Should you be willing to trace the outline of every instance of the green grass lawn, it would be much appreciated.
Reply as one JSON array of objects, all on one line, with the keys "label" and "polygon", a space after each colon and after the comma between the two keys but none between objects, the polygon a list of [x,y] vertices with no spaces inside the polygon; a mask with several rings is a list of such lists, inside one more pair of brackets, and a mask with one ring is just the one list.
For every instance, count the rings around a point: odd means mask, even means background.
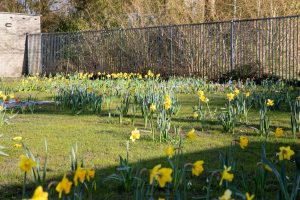
[{"label": "green grass lawn", "polygon": [[[19,157],[24,150],[14,148],[12,138],[19,135],[25,138],[25,142],[35,154],[44,157],[44,140],[47,140],[49,152],[48,180],[59,180],[69,169],[69,155],[70,145],[78,144],[79,152],[85,163],[96,167],[96,178],[100,183],[107,176],[114,172],[119,162],[119,155],[126,156],[126,141],[130,138],[130,133],[136,126],[141,132],[141,139],[134,143],[130,142],[130,149],[129,162],[134,163],[141,162],[142,165],[150,169],[155,165],[161,163],[166,166],[168,165],[165,158],[164,150],[169,144],[153,142],[149,130],[144,128],[142,116],[137,117],[134,127],[130,122],[130,118],[126,118],[123,124],[119,124],[117,117],[108,118],[104,110],[104,114],[100,116],[95,114],[85,113],[74,115],[70,112],[62,112],[53,105],[38,106],[34,113],[19,114],[12,119],[10,125],[6,125],[0,128],[0,133],[4,135],[1,139],[1,144],[7,147],[6,152],[10,157],[0,157],[0,193],[1,199],[20,199],[22,186],[23,175],[18,167]],[[239,135],[249,135],[250,144],[248,150],[243,152],[237,144],[235,154],[240,158],[239,162],[243,162],[247,173],[251,174],[259,159],[261,145],[264,139],[257,134],[255,130],[258,126],[259,115],[258,110],[251,110],[249,116],[249,124],[238,124],[234,135],[227,133],[222,133],[222,127],[215,121],[207,120],[203,133],[199,122],[191,119],[192,107],[197,104],[197,95],[179,95],[179,100],[182,105],[179,113],[173,120],[173,124],[182,127],[182,134],[195,127],[199,137],[194,141],[184,141],[184,158],[186,162],[193,162],[200,159],[205,160],[205,169],[220,168],[219,159],[220,152],[224,153]],[[274,155],[280,145],[289,145],[296,150],[300,148],[300,140],[291,138],[290,119],[288,112],[271,112],[271,130],[281,126],[289,137],[282,139],[275,139],[272,135],[267,144],[267,152]],[[101,184],[98,188],[100,194],[98,198],[117,199],[122,195],[115,184]],[[212,110],[224,106],[225,97],[221,95],[209,95]],[[38,94],[40,99],[49,99],[50,95],[43,93]],[[19,93],[23,98],[29,94]],[[198,183],[204,178],[193,180]],[[256,155],[248,152],[253,151]]]}]

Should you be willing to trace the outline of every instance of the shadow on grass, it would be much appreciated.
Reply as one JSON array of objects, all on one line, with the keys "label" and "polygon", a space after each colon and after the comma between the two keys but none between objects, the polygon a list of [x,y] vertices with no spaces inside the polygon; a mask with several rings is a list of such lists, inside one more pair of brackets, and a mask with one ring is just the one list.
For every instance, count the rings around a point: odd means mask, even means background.
[{"label": "shadow on grass", "polygon": [[[205,164],[204,165],[205,171],[200,177],[191,177],[191,181],[193,188],[189,192],[190,198],[195,197],[204,196],[205,192],[202,187],[206,185],[206,179],[210,174],[212,170],[223,168],[220,158],[225,156],[225,154],[231,155],[239,171],[243,168],[244,174],[246,176],[247,184],[246,186],[242,184],[242,174],[236,172],[233,184],[241,191],[246,193],[249,189],[252,193],[255,184],[254,180],[255,170],[257,167],[257,163],[260,162],[260,157],[262,142],[252,142],[246,150],[241,150],[238,144],[232,144],[234,145],[220,148],[214,148],[196,152],[184,153],[182,159],[182,165],[186,163],[192,163],[198,160],[204,160]],[[96,166],[96,175],[95,179],[97,183],[97,190],[94,199],[133,199],[132,193],[125,193],[120,184],[112,181],[103,183],[104,178],[118,171],[116,171],[117,166],[105,168],[98,168]],[[277,161],[276,152],[278,152],[280,146],[285,146],[289,145],[297,152],[295,157],[299,159],[299,155],[296,150],[300,149],[299,143],[293,142],[291,144],[282,142],[273,142],[264,143],[266,147],[267,156],[270,160]],[[18,185],[4,185],[0,186],[0,199],[21,199],[22,187],[21,183]],[[162,164],[163,167],[171,167],[166,158],[159,157],[159,158],[148,160],[140,160],[139,162],[131,163],[130,165],[140,169],[144,168],[151,169],[158,164]],[[266,192],[269,196],[264,199],[272,198],[278,192],[279,188],[273,175],[271,175],[269,181],[273,187],[267,187]],[[217,196],[223,193],[224,189],[218,186],[220,178],[218,175],[213,182],[213,195]],[[27,190],[28,197],[32,194],[35,187],[33,184],[29,184]],[[294,172],[295,168],[295,164],[291,162],[292,167],[288,167],[289,173]],[[58,181],[62,179],[63,173],[59,176],[47,181],[49,182],[54,180]],[[201,141],[194,144],[197,145],[201,145]],[[56,199],[57,195],[56,193],[53,198]],[[163,189],[160,193],[164,194]],[[73,176],[69,176],[70,179]]]},{"label": "shadow on grass", "polygon": [[[55,115],[60,115],[67,116],[65,115],[72,116],[78,115],[81,116],[95,116],[108,117],[110,113],[112,117],[119,117],[119,114],[116,113],[116,109],[114,108],[112,108],[110,112],[106,109],[106,108],[102,110],[101,111],[100,113],[89,111],[82,111],[78,110],[74,112],[69,108],[62,109],[58,107],[53,103],[54,104],[41,105],[37,105],[34,110],[33,113],[27,108],[24,113],[29,115],[31,114],[36,114]],[[137,112],[137,116],[136,114],[135,118],[143,118],[141,114],[141,112]],[[15,108],[14,111],[14,113],[18,112],[18,113],[22,114],[21,110],[19,108]],[[128,118],[129,118],[133,117],[132,113],[125,116]]]}]

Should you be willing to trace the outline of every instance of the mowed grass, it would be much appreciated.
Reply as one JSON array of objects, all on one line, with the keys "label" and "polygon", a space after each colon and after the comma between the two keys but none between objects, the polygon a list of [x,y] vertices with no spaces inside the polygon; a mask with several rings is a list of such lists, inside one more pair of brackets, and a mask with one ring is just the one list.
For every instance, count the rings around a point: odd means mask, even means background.
[{"label": "mowed grass", "polygon": [[[109,118],[104,103],[104,110],[102,115],[83,113],[75,115],[68,111],[61,111],[53,105],[38,106],[32,115],[29,110],[24,114],[19,114],[12,119],[10,124],[0,128],[0,133],[4,135],[0,144],[6,146],[9,157],[0,157],[0,197],[4,199],[20,199],[23,176],[18,166],[19,158],[24,150],[14,148],[12,138],[18,136],[22,136],[25,142],[35,154],[43,159],[45,155],[44,141],[47,140],[49,156],[47,169],[49,182],[53,180],[59,180],[70,168],[69,156],[70,146],[77,144],[80,159],[84,160],[85,165],[96,166],[96,179],[100,185],[105,177],[116,172],[116,168],[119,162],[119,155],[126,156],[126,142],[130,136],[130,132],[137,127],[141,132],[141,139],[134,143],[130,142],[129,159],[130,163],[137,163],[150,169],[159,162],[166,166],[168,165],[165,158],[164,149],[169,145],[165,143],[153,142],[148,128],[144,128],[143,118],[139,115],[133,126],[130,117],[126,117],[123,124],[119,124],[117,115]],[[179,95],[178,98],[182,105],[181,110],[173,120],[173,125],[182,127],[182,135],[193,128],[197,130],[198,138],[194,141],[184,141],[183,147],[185,162],[193,162],[200,159],[205,161],[205,169],[211,169],[220,168],[219,155],[226,152],[240,134],[249,136],[250,144],[247,152],[241,150],[237,144],[235,153],[243,164],[248,174],[253,173],[255,167],[260,160],[259,156],[264,139],[258,135],[255,130],[258,126],[259,115],[258,110],[251,110],[249,117],[249,124],[239,123],[234,134],[222,133],[222,127],[216,119],[212,120],[208,119],[202,133],[200,123],[191,118],[193,106],[197,104],[197,97],[193,95]],[[271,112],[271,130],[281,126],[289,137],[281,139],[275,139],[273,135],[267,142],[267,152],[274,156],[280,145],[290,145],[293,149],[298,150],[300,145],[299,139],[294,140],[291,137],[289,112]],[[211,110],[219,109],[225,105],[225,94],[210,94],[209,96]],[[99,187],[99,198],[109,198],[111,194],[119,194],[118,188],[110,184],[105,184]],[[37,96],[41,99],[49,99],[50,95],[40,92]],[[26,98],[29,94],[19,93],[18,95]],[[204,176],[197,181],[206,181]]]}]

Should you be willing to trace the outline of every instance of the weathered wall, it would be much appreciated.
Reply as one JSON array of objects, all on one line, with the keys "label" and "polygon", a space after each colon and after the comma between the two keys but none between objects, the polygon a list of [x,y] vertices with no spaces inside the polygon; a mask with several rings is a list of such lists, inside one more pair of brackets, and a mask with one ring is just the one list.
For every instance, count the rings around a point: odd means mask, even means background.
[{"label": "weathered wall", "polygon": [[[31,16],[23,14],[4,13],[0,13],[0,77],[21,77],[22,73],[27,71],[26,67],[27,63],[27,49],[25,53],[26,34],[36,34],[41,32],[40,25],[40,16]],[[37,44],[36,51],[38,54],[40,51],[40,44]]]}]

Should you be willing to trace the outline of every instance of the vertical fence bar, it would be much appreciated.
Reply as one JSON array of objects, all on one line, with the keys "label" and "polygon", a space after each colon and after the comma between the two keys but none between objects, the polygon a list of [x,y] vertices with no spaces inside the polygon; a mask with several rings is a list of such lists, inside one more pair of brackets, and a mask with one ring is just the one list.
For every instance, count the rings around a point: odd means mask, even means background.
[{"label": "vertical fence bar", "polygon": [[267,29],[267,40],[268,38],[267,45],[267,65],[268,69],[267,70],[268,76],[270,76],[270,59],[271,61],[270,56],[270,52],[271,54],[270,50],[270,46],[271,42],[270,43],[271,39],[271,20],[268,20],[267,23],[268,24]]},{"label": "vertical fence bar", "polygon": [[244,22],[239,22],[237,27],[238,31],[237,29],[236,34],[238,44],[236,45],[238,49],[237,49],[236,53],[238,53],[238,58],[236,55],[237,59],[235,60],[237,60],[236,67],[237,65],[238,69],[240,72],[241,74],[242,68],[241,70],[242,62],[243,49],[242,42],[242,23]]},{"label": "vertical fence bar", "polygon": [[261,34],[261,55],[262,71],[260,79],[261,78],[262,78],[264,74],[266,69],[264,68],[266,68],[265,59],[265,54],[264,50],[265,52],[264,48],[265,38],[264,39],[265,35],[264,26],[264,21],[260,21],[261,23],[260,28],[261,26],[260,30]]},{"label": "vertical fence bar", "polygon": [[271,67],[271,74],[274,75],[274,51],[276,51],[276,48],[274,46],[274,35],[275,33],[274,28],[275,24],[274,26],[274,20],[271,20],[271,31],[270,29],[271,35],[270,33],[271,37],[271,56],[270,54],[271,58],[271,63],[272,63],[270,67]]},{"label": "vertical fence bar", "polygon": [[281,31],[280,24],[280,20],[277,20],[277,26],[276,30],[277,34],[276,41],[276,64],[275,68],[276,72],[275,75],[280,77],[281,70],[280,67],[281,67],[280,64],[280,55],[281,55],[280,51],[280,47],[281,41],[280,42]]},{"label": "vertical fence bar", "polygon": [[290,80],[290,71],[289,60],[288,56],[289,54],[290,44],[288,43],[289,41],[290,36],[289,33],[289,21],[287,17],[286,19],[286,49],[285,47],[286,55],[286,72],[287,72],[286,76],[286,80]]},{"label": "vertical fence bar", "polygon": [[235,48],[233,43],[234,41],[233,42],[234,38],[234,23],[232,20],[230,24],[231,25],[230,34],[230,50],[231,48],[230,53],[230,65],[231,69],[229,70],[233,70],[234,66],[234,48]]},{"label": "vertical fence bar", "polygon": [[282,37],[282,42],[280,47],[281,51],[280,49],[281,60],[282,70],[281,68],[282,72],[282,79],[284,79],[284,19],[282,19],[282,23],[281,24],[282,28],[281,31],[282,29],[281,33]]},{"label": "vertical fence bar", "polygon": [[204,25],[204,38],[203,42],[204,46],[203,61],[203,67],[205,76],[207,79],[209,75],[208,72],[208,63],[209,65],[208,58],[209,46],[209,42],[208,42],[209,40],[207,30],[207,25]]},{"label": "vertical fence bar", "polygon": [[169,64],[170,75],[173,75],[173,68],[172,70],[173,66],[173,62],[172,60],[173,54],[173,30],[171,26],[170,33],[170,66]]},{"label": "vertical fence bar", "polygon": [[202,78],[206,77],[205,76],[204,67],[204,58],[205,52],[204,54],[205,49],[204,36],[206,36],[202,33],[204,33],[204,29],[205,25],[201,25],[200,37],[201,39],[200,38],[201,42],[201,49],[200,47],[202,54],[200,57],[201,63],[200,61],[201,65],[201,70]]},{"label": "vertical fence bar", "polygon": [[218,59],[217,57],[218,61],[217,74],[217,79],[219,79],[220,75],[221,73],[222,75],[222,65],[221,52],[222,54],[221,47],[221,37],[222,33],[221,31],[220,24],[218,24],[217,29],[219,33],[220,31],[220,34],[216,35],[217,39],[217,42],[216,40],[218,47],[217,53]]},{"label": "vertical fence bar", "polygon": [[262,66],[261,61],[261,50],[260,46],[261,42],[260,37],[260,26],[258,21],[256,19],[256,25],[257,39],[256,44],[257,54],[258,64],[259,62],[258,76],[259,80],[261,77],[261,64]]},{"label": "vertical fence bar", "polygon": [[292,79],[293,83],[295,80],[295,72],[294,57],[295,57],[294,52],[294,43],[295,39],[294,32],[294,18],[291,23],[291,28],[292,40],[291,44],[292,48],[291,46],[292,59],[291,57],[292,61],[292,72],[293,70],[292,75],[293,73],[292,77],[293,81]]},{"label": "vertical fence bar", "polygon": [[294,74],[293,71],[293,67],[292,69],[290,68],[294,66],[291,66],[291,60],[292,44],[292,28],[291,24],[292,22],[292,18],[289,18],[289,45],[290,43],[289,48],[289,60],[288,58],[289,62],[289,72],[290,70],[289,75],[289,81],[293,80],[294,79],[293,74]]},{"label": "vertical fence bar", "polygon": [[295,18],[297,19],[297,23],[296,27],[297,27],[296,31],[297,29],[296,34],[296,63],[297,71],[296,69],[297,73],[297,79],[298,81],[300,76],[299,67],[299,23],[300,17]]},{"label": "vertical fence bar", "polygon": [[209,42],[210,40],[209,44],[210,48],[209,49],[209,58],[208,56],[209,64],[209,68],[208,68],[210,72],[210,74],[209,79],[212,80],[214,75],[214,68],[213,64],[214,60],[213,53],[214,45],[212,44],[214,44],[213,40],[214,42],[213,33],[213,26],[209,26],[208,28],[208,32]]}]

